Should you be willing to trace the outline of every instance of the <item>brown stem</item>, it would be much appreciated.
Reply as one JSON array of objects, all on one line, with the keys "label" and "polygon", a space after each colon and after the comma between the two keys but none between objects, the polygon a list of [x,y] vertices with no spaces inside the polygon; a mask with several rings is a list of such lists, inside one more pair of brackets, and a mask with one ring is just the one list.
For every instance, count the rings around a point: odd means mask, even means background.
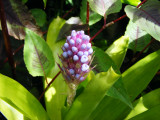
[{"label": "brown stem", "polygon": [[42,94],[41,95],[38,100],[40,101],[44,94],[53,82],[59,75],[61,72],[60,70],[56,75],[47,86],[44,90]]},{"label": "brown stem", "polygon": [[[87,0],[87,9],[86,20],[86,24],[90,25],[89,24],[89,2]],[[88,34],[90,37],[90,28],[88,26]]]},{"label": "brown stem", "polygon": [[0,14],[1,24],[3,37],[4,39],[5,47],[9,61],[9,64],[11,68],[13,78],[15,79],[16,78],[16,74],[15,69],[14,61],[11,48],[9,37],[8,32],[6,21],[5,13],[3,4],[2,0],[0,0]]}]

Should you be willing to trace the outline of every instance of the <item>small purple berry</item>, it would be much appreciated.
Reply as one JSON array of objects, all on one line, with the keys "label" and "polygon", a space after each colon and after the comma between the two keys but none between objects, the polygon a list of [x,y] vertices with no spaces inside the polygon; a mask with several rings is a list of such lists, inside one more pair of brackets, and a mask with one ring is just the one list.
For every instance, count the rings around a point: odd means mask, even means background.
[{"label": "small purple berry", "polygon": [[86,51],[85,50],[84,55],[88,56],[88,52]]},{"label": "small purple berry", "polygon": [[80,32],[81,35],[84,35],[84,31],[82,29]]},{"label": "small purple berry", "polygon": [[67,43],[65,43],[64,46],[65,48],[69,48],[69,44]]},{"label": "small purple berry", "polygon": [[81,47],[81,49],[85,49],[86,48],[86,44],[82,44]]},{"label": "small purple berry", "polygon": [[80,74],[76,74],[75,77],[78,79],[80,76]]},{"label": "small purple berry", "polygon": [[84,79],[84,77],[80,77],[80,81],[83,81]]},{"label": "small purple berry", "polygon": [[86,64],[83,64],[81,70],[84,72],[88,70],[89,68],[90,67]]},{"label": "small purple berry", "polygon": [[69,41],[71,37],[72,36],[67,36],[67,40]]},{"label": "small purple berry", "polygon": [[71,35],[72,37],[76,37],[77,34],[75,30],[72,30]]},{"label": "small purple berry", "polygon": [[66,50],[63,46],[62,49],[63,51],[67,51]]},{"label": "small purple berry", "polygon": [[62,54],[64,58],[67,58],[68,57],[67,52],[63,52],[63,54]]},{"label": "small purple berry", "polygon": [[73,69],[69,69],[70,74],[73,75],[75,72]]},{"label": "small purple berry", "polygon": [[79,51],[78,50],[77,47],[72,47],[72,51],[75,52]]},{"label": "small purple berry", "polygon": [[72,54],[73,54],[71,50],[68,50],[67,53],[70,57]]},{"label": "small purple berry", "polygon": [[78,56],[82,56],[83,54],[82,50],[81,52],[80,50],[78,53]]},{"label": "small purple berry", "polygon": [[91,47],[91,43],[88,43],[87,45],[87,49],[90,49]]},{"label": "small purple berry", "polygon": [[79,37],[76,41],[77,44],[80,44],[82,41]]},{"label": "small purple berry", "polygon": [[94,53],[93,52],[93,49],[91,47],[88,52],[90,54]]},{"label": "small purple berry", "polygon": [[70,45],[74,45],[75,43],[76,42],[72,39],[69,41]]},{"label": "small purple berry", "polygon": [[81,57],[81,62],[84,63],[88,61],[88,56],[84,55]]},{"label": "small purple berry", "polygon": [[78,61],[79,59],[80,58],[76,55],[74,55],[73,58],[74,61]]}]

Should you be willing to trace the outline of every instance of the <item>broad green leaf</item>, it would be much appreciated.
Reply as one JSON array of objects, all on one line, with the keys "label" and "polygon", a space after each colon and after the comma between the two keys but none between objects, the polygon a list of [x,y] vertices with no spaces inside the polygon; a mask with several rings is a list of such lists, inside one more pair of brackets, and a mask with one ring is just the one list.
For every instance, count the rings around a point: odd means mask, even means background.
[{"label": "broad green leaf", "polygon": [[[61,74],[60,74],[51,85],[47,91],[46,91],[45,95],[45,99],[46,109],[49,116],[51,120],[61,120],[62,113],[61,112],[62,109],[65,103],[66,98],[67,94],[67,86],[64,80],[64,79]],[[50,25],[48,30],[47,37],[47,43],[51,49],[52,51],[52,53],[55,59],[55,62],[60,63],[60,61],[58,57],[58,53],[60,55],[62,52],[61,47],[63,46],[64,42],[65,41],[62,41],[56,42],[56,40],[60,31],[60,30],[65,23],[65,20],[62,19],[58,17],[54,19],[53,20]],[[60,71],[57,65],[55,65],[53,69],[51,71],[47,78],[50,82],[54,76]],[[48,86],[47,85],[45,81],[44,82],[44,87]]]},{"label": "broad green leaf", "polygon": [[160,110],[160,105],[158,105],[150,109],[145,112],[138,115],[128,120],[159,120],[160,116],[159,112]]},{"label": "broad green leaf", "polygon": [[126,118],[125,119],[127,120],[137,115],[150,109],[158,105],[160,105],[160,88],[158,89],[157,89],[148,93],[137,100],[133,103],[134,107],[135,108],[131,111],[130,112]]},{"label": "broad green leaf", "polygon": [[[160,50],[159,50],[147,56],[132,66],[122,74],[122,78],[124,85],[127,90],[129,96],[132,101],[145,89],[156,73],[159,70],[160,66],[160,61],[159,63],[160,55]],[[105,119],[110,118],[110,120],[120,119],[124,119],[126,115],[125,112],[126,110],[130,109],[130,108],[120,101],[117,100],[106,96],[101,102],[94,112],[91,114],[89,120],[98,119]],[[153,68],[155,69],[152,69]]]},{"label": "broad green leaf", "polygon": [[109,0],[88,0],[88,1],[90,5],[91,9],[102,16],[108,17],[106,16],[109,15],[109,14],[119,12],[122,6],[122,4],[120,0],[111,0],[113,1]]},{"label": "broad green leaf", "polygon": [[[93,57],[94,56],[95,56],[93,60],[92,66],[96,65],[96,66],[93,70],[93,71],[98,72],[105,72],[112,66],[117,73],[121,73],[120,72],[117,68],[117,67],[113,61],[108,55],[109,54],[117,63],[123,61],[122,58],[124,58],[126,52],[126,48],[128,44],[128,39],[127,37],[123,37],[119,39],[110,46],[108,50],[108,54],[107,54],[103,51],[100,49],[96,47],[93,47],[94,51]],[[132,108],[131,102],[127,93],[125,89],[121,78],[108,90],[107,95],[108,95],[115,98],[120,100],[124,102],[124,103],[128,105]],[[115,58],[117,54],[117,59]]]},{"label": "broad green leaf", "polygon": [[150,34],[154,39],[155,37],[155,39],[160,41],[160,21],[159,23],[160,19],[160,1],[156,0],[147,0],[146,4],[145,2],[140,8],[141,9],[135,8],[137,7],[129,6],[129,5],[125,7],[125,11],[127,15],[132,21],[132,22],[138,24],[136,25],[140,27],[140,29],[141,29],[145,31]]},{"label": "broad green leaf", "polygon": [[[86,23],[87,11],[87,0],[82,0],[82,4],[80,10],[80,17],[83,23]],[[89,25],[93,25],[94,24],[100,20],[101,20],[102,16],[90,10],[89,13]]]},{"label": "broad green leaf", "polygon": [[140,29],[140,27],[138,26],[130,20],[129,24],[127,26],[127,30],[126,28],[125,35],[128,36],[129,36],[129,49],[131,49],[135,52],[138,51],[140,51],[145,48],[146,45],[150,42],[151,38],[151,36],[146,32]]},{"label": "broad green leaf", "polygon": [[121,2],[127,4],[136,6],[140,3],[142,2],[139,0],[121,0]]},{"label": "broad green leaf", "polygon": [[52,52],[46,42],[39,36],[30,30],[28,29],[26,29],[26,34],[24,48],[24,60],[27,68],[29,72],[32,76],[43,76],[48,73],[53,66],[54,64],[54,60],[52,54]]},{"label": "broad green leaf", "polygon": [[16,81],[8,77],[1,74],[0,75],[0,99],[7,103],[12,107],[13,107],[17,110],[22,113],[24,113],[24,115],[31,119],[37,120],[44,119],[42,120],[47,120],[49,119],[47,114],[46,112],[38,100],[26,89],[20,84]]},{"label": "broad green leaf", "polygon": [[128,43],[129,39],[127,36],[123,36],[121,37],[114,42],[113,43],[105,52],[106,53],[110,56],[117,66],[119,69],[123,61],[128,47]]},{"label": "broad green leaf", "polygon": [[23,4],[27,3],[29,1],[27,0],[21,0]]},{"label": "broad green leaf", "polygon": [[41,9],[40,9],[34,8],[36,9],[31,9],[31,12],[34,17],[36,21],[37,25],[41,27],[44,26],[45,22],[46,24],[47,18],[46,13]]},{"label": "broad green leaf", "polygon": [[102,72],[97,74],[88,84],[82,93],[76,98],[68,112],[65,117],[65,120],[75,120],[80,119],[87,120],[89,116],[92,112],[97,106],[103,98],[105,95],[107,90],[119,79],[119,77],[121,76],[114,72],[113,68],[111,68],[106,72]]},{"label": "broad green leaf", "polygon": [[44,8],[46,8],[47,2],[47,0],[43,0],[44,6]]}]

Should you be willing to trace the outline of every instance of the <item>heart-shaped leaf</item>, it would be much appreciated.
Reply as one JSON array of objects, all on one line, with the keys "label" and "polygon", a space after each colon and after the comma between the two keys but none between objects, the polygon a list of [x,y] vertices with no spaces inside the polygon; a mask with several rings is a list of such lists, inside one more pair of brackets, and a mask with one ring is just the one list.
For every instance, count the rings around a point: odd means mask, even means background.
[{"label": "heart-shaped leaf", "polygon": [[160,41],[160,21],[159,23],[160,19],[160,1],[156,0],[147,0],[147,2],[138,9],[138,8],[131,6],[129,6],[129,5],[125,7],[125,11],[127,15],[132,21],[133,22],[137,24],[140,28],[141,29],[145,31],[150,34],[154,39],[155,37],[155,39]]}]

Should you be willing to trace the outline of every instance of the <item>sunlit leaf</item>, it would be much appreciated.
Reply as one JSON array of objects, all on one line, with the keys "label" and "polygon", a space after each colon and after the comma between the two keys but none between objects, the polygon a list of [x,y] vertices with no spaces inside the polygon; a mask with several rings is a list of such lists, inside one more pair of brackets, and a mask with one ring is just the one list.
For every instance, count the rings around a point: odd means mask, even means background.
[{"label": "sunlit leaf", "polygon": [[155,90],[154,90],[141,97],[133,103],[134,107],[135,108],[131,111],[128,111],[129,114],[128,115],[125,119],[127,120],[139,114],[151,109],[156,106],[159,105],[160,105],[160,88]]},{"label": "sunlit leaf", "polygon": [[137,26],[141,27],[139,28],[145,31],[150,34],[154,39],[155,37],[155,39],[160,41],[160,21],[159,23],[160,19],[160,1],[156,0],[147,0],[147,2],[138,9],[138,8],[131,6],[129,6],[129,5],[125,7],[125,11],[127,15],[132,21],[132,22],[137,24]]},{"label": "sunlit leaf", "polygon": [[[82,0],[82,5],[80,9],[80,17],[83,23],[86,23],[86,21],[87,15],[86,17],[87,13],[86,15],[87,11],[87,0]],[[89,25],[93,25],[94,24],[100,20],[101,20],[102,16],[90,10],[89,11]]]},{"label": "sunlit leaf", "polygon": [[46,75],[50,71],[54,64],[54,59],[52,55],[52,52],[46,42],[39,36],[30,30],[28,29],[26,29],[26,34],[24,48],[24,60],[27,68],[29,72],[32,76],[42,76]]},{"label": "sunlit leaf", "polygon": [[136,6],[140,3],[142,2],[139,0],[121,0],[121,2],[127,4]]},{"label": "sunlit leaf", "polygon": [[[133,101],[147,86],[154,76],[159,69],[160,67],[160,61],[159,63],[160,55],[160,50],[159,50],[147,56],[135,64],[122,74],[122,78],[125,88],[126,88],[131,100]],[[105,119],[110,118],[110,120],[120,119],[124,119],[126,115],[125,112],[126,110],[130,109],[129,107],[120,101],[117,100],[106,96],[101,102],[94,112],[90,115],[90,119],[88,120],[99,119]],[[150,68],[154,68],[155,69],[150,69]]]},{"label": "sunlit leaf", "polygon": [[[67,86],[62,75],[60,74],[51,85],[47,91],[46,90],[45,97],[45,101],[46,109],[48,114],[51,119],[52,120],[61,120],[62,113],[62,109],[64,106],[67,94]],[[61,62],[58,57],[58,53],[60,55],[62,52],[61,48],[65,42],[66,41],[60,41],[56,42],[56,40],[60,31],[62,27],[65,23],[65,20],[64,20],[59,17],[58,17],[54,19],[53,20],[49,26],[48,32],[47,35],[47,43],[51,49],[55,60],[57,63],[61,63]],[[48,76],[47,77],[48,81],[51,81],[52,79],[60,70],[57,65],[55,65]],[[46,87],[47,85],[45,81],[44,82],[44,86]]]},{"label": "sunlit leaf", "polygon": [[106,16],[112,13],[114,13],[119,12],[122,6],[122,4],[120,0],[88,0],[88,1],[90,4],[91,9],[102,16],[106,15],[104,16]]},{"label": "sunlit leaf", "polygon": [[44,8],[46,8],[47,0],[43,0],[44,6]]},{"label": "sunlit leaf", "polygon": [[150,42],[151,38],[151,36],[146,32],[140,29],[140,27],[136,25],[136,24],[131,21],[130,21],[127,27],[125,34],[127,36],[129,36],[129,49],[132,49],[134,52],[139,51],[140,51],[145,48],[146,45]]},{"label": "sunlit leaf", "polygon": [[[26,89],[20,84],[16,81],[8,77],[1,74],[0,75],[0,99],[2,99],[7,105],[8,103],[10,107],[12,107],[18,111],[20,112],[11,112],[17,114],[21,113],[31,119],[37,120],[44,119],[42,120],[47,120],[49,119],[47,114],[45,110],[42,106],[40,102]],[[6,111],[6,112],[10,113],[9,112],[9,111]],[[5,111],[4,109],[3,112],[5,112]],[[3,109],[4,108],[0,108],[1,109]],[[0,106],[1,107],[1,104]]]},{"label": "sunlit leaf", "polygon": [[121,76],[114,72],[114,71],[111,67],[107,72],[102,72],[97,74],[88,84],[82,93],[77,97],[73,103],[73,104],[69,110],[65,117],[65,120],[71,120],[84,119],[88,119],[89,115],[91,114],[94,109],[96,109],[97,105],[98,105],[105,95],[106,92],[119,78]]}]

